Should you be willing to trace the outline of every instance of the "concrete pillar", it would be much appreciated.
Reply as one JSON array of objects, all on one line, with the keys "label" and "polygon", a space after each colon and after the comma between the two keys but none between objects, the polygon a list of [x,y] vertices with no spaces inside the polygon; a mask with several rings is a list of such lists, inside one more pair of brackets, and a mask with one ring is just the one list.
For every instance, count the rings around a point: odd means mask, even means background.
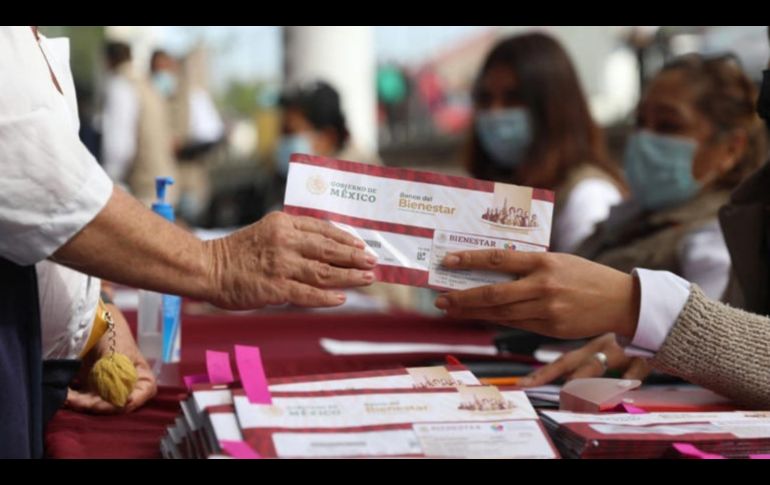
[{"label": "concrete pillar", "polygon": [[343,109],[353,141],[359,148],[367,152],[376,153],[377,141],[374,37],[372,27],[368,26],[286,26],[284,30],[284,79],[287,86],[318,80],[323,80],[331,84],[340,93]]}]

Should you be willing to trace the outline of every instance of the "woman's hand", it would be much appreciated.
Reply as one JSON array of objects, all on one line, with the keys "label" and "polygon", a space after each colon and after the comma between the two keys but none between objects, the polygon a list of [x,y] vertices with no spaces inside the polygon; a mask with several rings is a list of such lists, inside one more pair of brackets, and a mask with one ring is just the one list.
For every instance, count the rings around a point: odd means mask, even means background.
[{"label": "woman's hand", "polygon": [[640,294],[638,279],[628,274],[569,254],[524,252],[509,250],[477,250],[448,254],[442,263],[445,267],[453,269],[473,269],[506,272],[518,276],[517,280],[459,291],[448,292],[438,297],[434,305],[452,317],[489,320],[544,335],[570,339],[590,337],[610,333],[630,339],[635,335],[639,312]]},{"label": "woman's hand", "polygon": [[[532,387],[544,385],[562,377],[567,381],[578,378],[599,377],[603,376],[607,370],[622,370],[624,379],[638,379],[642,380],[650,373],[651,369],[646,359],[626,356],[623,349],[617,342],[614,334],[610,333],[594,339],[582,347],[564,354],[556,361],[541,368],[520,380],[519,385],[526,387]],[[606,369],[595,355],[601,351],[607,358]]]}]

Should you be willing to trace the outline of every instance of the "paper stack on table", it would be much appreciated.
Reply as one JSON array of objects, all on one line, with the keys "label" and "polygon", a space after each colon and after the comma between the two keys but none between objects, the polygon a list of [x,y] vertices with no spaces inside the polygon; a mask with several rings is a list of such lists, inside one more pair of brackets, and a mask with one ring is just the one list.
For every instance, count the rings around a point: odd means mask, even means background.
[{"label": "paper stack on table", "polygon": [[462,366],[438,366],[365,372],[320,375],[268,380],[267,393],[255,398],[253,388],[244,380],[218,384],[208,382],[190,383],[190,396],[181,403],[182,413],[160,444],[165,458],[364,458],[407,457],[468,458],[557,458],[558,454],[523,391],[514,389],[480,385],[475,376]]},{"label": "paper stack on table", "polygon": [[672,448],[675,443],[686,443],[706,452],[718,454],[728,458],[748,458],[750,454],[770,454],[770,412],[752,411],[705,412],[661,412],[637,414],[615,413],[603,413],[595,414],[558,411],[541,411],[543,421],[564,458],[654,458],[673,457]]}]

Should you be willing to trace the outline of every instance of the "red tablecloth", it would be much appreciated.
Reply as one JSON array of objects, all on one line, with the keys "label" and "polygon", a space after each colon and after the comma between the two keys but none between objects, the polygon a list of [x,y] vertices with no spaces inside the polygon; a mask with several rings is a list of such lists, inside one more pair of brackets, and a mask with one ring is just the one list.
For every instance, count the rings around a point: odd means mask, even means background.
[{"label": "red tablecloth", "polygon": [[[269,377],[365,370],[421,365],[440,356],[423,354],[390,354],[363,356],[332,356],[320,347],[319,339],[325,337],[348,340],[489,345],[497,329],[473,323],[427,317],[411,314],[262,313],[252,314],[201,316],[187,315],[183,316],[181,374],[205,373],[204,355],[206,349],[232,351],[234,343],[260,346],[266,372]],[[182,388],[162,387],[157,397],[146,406],[133,414],[116,416],[90,416],[61,409],[49,424],[46,435],[47,454],[52,457],[106,457],[149,458],[160,457],[159,442],[165,431],[179,413],[178,400],[184,395]],[[130,323],[135,322],[136,314],[127,314]]]}]

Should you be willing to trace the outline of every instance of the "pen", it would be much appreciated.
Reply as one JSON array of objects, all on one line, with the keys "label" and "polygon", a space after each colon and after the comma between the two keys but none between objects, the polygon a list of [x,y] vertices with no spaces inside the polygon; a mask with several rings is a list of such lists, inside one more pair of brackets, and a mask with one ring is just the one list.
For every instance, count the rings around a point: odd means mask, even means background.
[{"label": "pen", "polygon": [[518,385],[520,380],[523,377],[519,376],[520,377],[500,377],[480,378],[479,380],[482,384],[487,385],[503,385],[501,386],[510,385]]}]

